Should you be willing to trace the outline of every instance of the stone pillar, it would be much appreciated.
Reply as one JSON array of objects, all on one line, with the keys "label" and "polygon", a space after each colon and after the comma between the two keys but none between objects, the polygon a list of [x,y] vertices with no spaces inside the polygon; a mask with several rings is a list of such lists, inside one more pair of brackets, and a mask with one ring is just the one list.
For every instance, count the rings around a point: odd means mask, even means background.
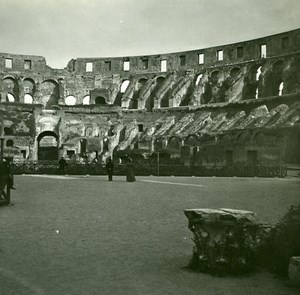
[{"label": "stone pillar", "polygon": [[65,104],[64,97],[65,81],[65,77],[59,77],[58,82],[58,87],[59,95],[58,104]]},{"label": "stone pillar", "polygon": [[25,94],[24,87],[23,79],[21,77],[17,79],[17,81],[19,92],[19,102],[24,103],[24,98]]},{"label": "stone pillar", "polygon": [[229,209],[213,209],[203,208],[201,209],[186,209],[184,212],[189,222],[189,228],[193,233],[194,237],[193,240],[195,243],[192,260],[189,267],[197,271],[220,275],[229,274],[238,274],[251,271],[254,266],[254,258],[255,250],[264,242],[272,227],[261,223],[253,212],[249,211]]},{"label": "stone pillar", "polygon": [[300,256],[293,256],[295,257],[291,257],[289,264],[289,268],[288,270],[290,282],[295,286],[300,287]]}]

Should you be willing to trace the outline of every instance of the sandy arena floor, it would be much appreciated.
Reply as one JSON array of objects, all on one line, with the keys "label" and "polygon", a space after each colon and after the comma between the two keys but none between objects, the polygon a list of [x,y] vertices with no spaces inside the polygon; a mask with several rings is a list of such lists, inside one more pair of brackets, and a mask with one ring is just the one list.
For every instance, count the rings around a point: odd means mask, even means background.
[{"label": "sandy arena floor", "polygon": [[138,177],[136,183],[126,183],[124,177],[115,177],[113,182],[108,182],[106,177],[56,176],[29,176],[25,175],[14,178],[18,190],[12,192],[12,206],[0,208],[0,295],[25,294],[51,294],[55,295],[80,294],[127,294],[131,295],[202,294],[254,295],[261,294],[280,295],[299,294],[297,289],[290,287],[287,282],[275,278],[272,274],[261,272],[238,278],[229,277],[219,278],[203,274],[190,272],[182,269],[188,262],[192,253],[192,235],[187,226],[187,220],[183,213],[184,208],[234,208],[254,211],[263,221],[275,223],[284,215],[291,204],[300,203],[299,195],[300,183],[299,179],[273,179],[169,177]]}]

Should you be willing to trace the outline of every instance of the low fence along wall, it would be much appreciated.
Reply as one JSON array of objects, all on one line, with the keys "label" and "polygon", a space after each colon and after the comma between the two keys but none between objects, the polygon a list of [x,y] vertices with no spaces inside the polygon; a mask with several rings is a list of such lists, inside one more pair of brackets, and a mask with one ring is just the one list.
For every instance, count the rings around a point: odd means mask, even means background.
[{"label": "low fence along wall", "polygon": [[[282,178],[287,176],[287,166],[246,166],[248,165],[240,166],[195,166],[173,165],[155,165],[151,164],[147,165],[135,164],[135,174],[137,175],[174,176],[223,176],[231,177],[235,176],[240,177],[278,177]],[[27,161],[25,162],[16,162],[13,166],[13,174],[61,174],[57,161]],[[104,165],[96,163],[69,163],[65,172],[66,174],[81,175],[89,174],[92,175],[106,175],[106,170]],[[114,175],[126,175],[126,165],[121,165],[115,164]]]}]

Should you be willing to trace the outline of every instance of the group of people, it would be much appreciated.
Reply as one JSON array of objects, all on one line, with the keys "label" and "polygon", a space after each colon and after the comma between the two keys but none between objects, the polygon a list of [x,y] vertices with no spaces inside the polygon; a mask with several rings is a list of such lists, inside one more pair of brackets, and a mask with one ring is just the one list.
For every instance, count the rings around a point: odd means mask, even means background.
[{"label": "group of people", "polygon": [[[132,161],[129,157],[127,160],[127,166],[126,164],[127,169],[126,178],[127,182],[133,182],[137,179],[135,179],[134,168]],[[113,177],[114,165],[111,158],[109,158],[107,163],[106,164],[106,169],[108,177],[108,180],[111,181],[113,180]]]},{"label": "group of people", "polygon": [[[135,179],[134,167],[131,158],[127,158],[127,162],[126,166],[127,170],[126,177],[127,182],[133,182],[137,179]],[[108,158],[108,160],[105,166],[108,177],[108,180],[111,181],[113,180],[114,165],[112,159],[110,158]],[[66,160],[62,157],[61,158],[59,161],[59,165],[60,173],[62,174],[66,174],[66,169],[68,165]]]}]

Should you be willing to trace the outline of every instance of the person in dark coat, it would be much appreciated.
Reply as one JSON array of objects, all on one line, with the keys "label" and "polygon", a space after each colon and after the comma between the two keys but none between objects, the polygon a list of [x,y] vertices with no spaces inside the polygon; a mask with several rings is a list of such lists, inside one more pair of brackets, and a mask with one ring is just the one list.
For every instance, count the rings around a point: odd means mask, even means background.
[{"label": "person in dark coat", "polygon": [[12,159],[7,159],[6,163],[7,161],[8,177],[8,185],[10,188],[11,189],[15,189],[13,190],[17,189],[14,187],[14,180],[12,165]]},{"label": "person in dark coat", "polygon": [[60,173],[62,174],[66,174],[66,169],[68,164],[67,163],[65,159],[63,158],[65,157],[61,157],[61,159],[59,161],[59,165]]},{"label": "person in dark coat", "polygon": [[2,159],[4,160],[0,162],[0,191],[1,191],[0,195],[0,199],[2,199],[2,196],[6,198],[6,194],[4,190],[5,186],[8,185],[9,179],[9,168],[5,159]]},{"label": "person in dark coat", "polygon": [[108,180],[111,181],[113,180],[113,175],[114,165],[111,159],[112,158],[109,158],[107,163],[106,164],[106,168],[108,176]]},{"label": "person in dark coat", "polygon": [[126,178],[127,182],[132,182],[136,181],[134,171],[134,167],[132,161],[132,159],[130,158],[128,158],[128,162],[126,166],[127,166],[127,173]]}]

